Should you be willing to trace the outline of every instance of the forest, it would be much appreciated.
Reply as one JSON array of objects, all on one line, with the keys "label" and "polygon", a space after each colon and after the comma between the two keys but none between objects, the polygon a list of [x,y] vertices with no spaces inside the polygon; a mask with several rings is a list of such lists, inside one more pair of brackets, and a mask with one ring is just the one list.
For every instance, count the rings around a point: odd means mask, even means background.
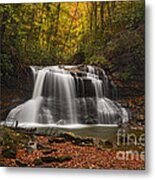
[{"label": "forest", "polygon": [[144,49],[145,21],[145,2],[142,0],[138,1],[85,2],[56,3],[8,4],[0,4],[0,56],[1,70],[0,75],[1,79],[2,95],[7,93],[11,88],[11,92],[15,90],[22,91],[24,87],[23,80],[27,82],[27,73],[24,69],[30,65],[38,65],[43,66],[60,64],[89,64],[98,66],[106,70],[114,80],[118,86],[123,87],[123,91],[120,91],[121,96],[127,97],[131,106],[133,99],[144,105],[144,65],[145,53]]},{"label": "forest", "polygon": [[144,0],[140,1],[129,1],[123,2],[119,1],[103,2],[85,2],[63,3],[50,3],[28,4],[10,4],[0,5],[0,22],[1,26],[0,31],[0,44],[1,66],[1,76],[2,80],[8,78],[14,74],[14,72],[26,65],[39,65],[70,64],[81,64],[79,63],[93,64],[115,69],[123,66],[123,72],[120,73],[121,78],[126,79],[130,77],[135,71],[144,67]]},{"label": "forest", "polygon": [[[126,126],[130,126],[129,131],[134,132],[138,136],[144,132],[145,124],[144,110],[145,102],[144,98],[145,84],[145,0],[130,1],[126,1],[113,1],[67,2],[37,3],[11,4],[0,4],[0,76],[1,82],[0,117],[0,121],[5,120],[9,112],[14,108],[32,98],[33,86],[33,80],[30,66],[39,67],[48,67],[56,65],[62,67],[69,65],[76,65],[81,68],[89,66],[104,69],[105,73],[104,76],[117,87],[117,102],[124,108],[128,109],[132,116]],[[115,133],[113,128],[109,128],[109,135],[102,133],[108,131],[105,127],[102,132],[99,127],[95,131],[86,129],[86,133],[82,130],[62,134],[58,137],[33,135],[33,128],[26,132],[21,129],[10,129],[0,125],[0,151],[4,156],[0,161],[0,165],[5,166],[55,167],[90,168],[144,169],[144,160],[124,161],[118,162],[115,157],[119,149],[128,150],[130,146],[126,148],[125,146],[115,147],[113,142]],[[136,149],[140,152],[144,150],[144,146],[136,146],[131,145],[132,149]],[[81,157],[85,157],[86,161],[82,158],[76,157],[74,152],[79,153]],[[8,155],[8,147],[14,151]],[[36,145],[35,151],[29,142]],[[84,137],[88,134],[91,134],[91,138]],[[76,69],[71,72],[75,76],[74,71],[80,72]],[[113,103],[116,99],[111,97]],[[50,159],[46,156],[53,155]],[[95,140],[101,137],[101,141]],[[107,158],[103,161],[103,156]],[[78,95],[81,97],[81,91]],[[63,108],[66,106],[62,104]],[[81,135],[81,137],[74,135]],[[67,148],[70,148],[68,152]]]}]

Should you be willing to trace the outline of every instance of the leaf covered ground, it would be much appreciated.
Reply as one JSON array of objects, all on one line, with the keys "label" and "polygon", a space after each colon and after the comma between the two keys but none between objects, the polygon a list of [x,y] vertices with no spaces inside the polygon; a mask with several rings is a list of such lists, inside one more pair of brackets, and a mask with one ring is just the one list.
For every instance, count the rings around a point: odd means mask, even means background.
[{"label": "leaf covered ground", "polygon": [[[10,167],[39,167],[62,168],[77,168],[100,169],[128,169],[137,170],[144,169],[144,160],[139,158],[138,159],[134,158],[134,159],[131,158],[123,160],[118,160],[117,153],[120,149],[108,146],[100,146],[93,144],[85,144],[75,143],[77,139],[76,140],[74,136],[74,141],[68,138],[68,139],[61,137],[55,137],[29,134],[18,132],[9,128],[0,127],[0,165]],[[83,140],[79,141],[83,143]]]}]

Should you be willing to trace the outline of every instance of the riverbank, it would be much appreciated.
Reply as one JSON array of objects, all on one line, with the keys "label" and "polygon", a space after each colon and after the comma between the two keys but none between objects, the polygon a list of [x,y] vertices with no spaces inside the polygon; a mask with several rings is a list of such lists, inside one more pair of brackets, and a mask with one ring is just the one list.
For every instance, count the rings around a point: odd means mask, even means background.
[{"label": "riverbank", "polygon": [[[142,157],[142,153],[144,150],[142,143],[136,146],[132,142],[128,147],[127,143],[124,147],[121,140],[121,145],[116,144],[116,140],[114,137],[110,139],[106,138],[108,130],[106,133],[105,132],[106,136],[104,136],[104,130],[102,137],[95,136],[95,131],[91,131],[93,135],[91,136],[88,129],[84,130],[70,130],[61,132],[56,134],[52,136],[42,135],[38,135],[30,133],[23,132],[6,127],[0,126],[0,165],[7,167],[39,167],[62,168],[77,168],[100,169],[144,169],[144,157]],[[135,134],[138,140],[143,133],[143,131],[131,131]],[[96,130],[101,136],[101,131]],[[139,155],[134,156],[134,153],[139,153]],[[112,133],[112,134],[116,136],[116,133]],[[109,130],[109,136],[110,134],[110,128]],[[126,153],[130,152],[130,154]]]}]

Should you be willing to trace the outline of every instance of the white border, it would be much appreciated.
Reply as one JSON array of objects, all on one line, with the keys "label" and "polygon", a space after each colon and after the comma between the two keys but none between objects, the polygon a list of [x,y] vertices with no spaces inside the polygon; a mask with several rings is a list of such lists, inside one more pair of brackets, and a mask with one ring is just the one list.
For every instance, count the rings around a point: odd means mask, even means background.
[{"label": "white border", "polygon": [[[146,101],[146,157],[146,171],[127,171],[105,170],[93,170],[75,169],[69,170],[71,169],[39,169],[17,168],[0,168],[0,179],[3,180],[8,179],[23,180],[34,179],[38,180],[51,179],[57,180],[58,179],[76,180],[89,178],[89,180],[108,178],[108,180],[115,179],[123,180],[127,180],[130,178],[138,180],[153,179],[155,178],[155,143],[154,145],[155,139],[155,121],[154,117],[155,105],[155,83],[154,85],[155,79],[155,43],[154,45],[155,39],[155,0],[146,0],[146,97],[145,95]],[[16,2],[44,2],[44,0],[40,1],[34,0],[35,1],[29,0],[25,0],[27,1],[22,0],[16,1],[18,0],[1,0],[0,3]],[[53,2],[47,0],[45,2]]]},{"label": "white border", "polygon": [[[5,0],[1,0],[0,3],[31,3],[34,2],[32,3],[45,2],[76,2],[76,0]],[[95,0],[86,0],[84,1],[89,1],[87,2],[92,1],[97,1]],[[77,0],[78,2],[82,2],[85,0]],[[105,0],[108,1],[116,1],[114,0]],[[121,1],[129,1],[127,0],[118,0]],[[104,0],[97,0],[100,1],[106,1]],[[137,1],[135,0],[129,0],[132,1]]]}]

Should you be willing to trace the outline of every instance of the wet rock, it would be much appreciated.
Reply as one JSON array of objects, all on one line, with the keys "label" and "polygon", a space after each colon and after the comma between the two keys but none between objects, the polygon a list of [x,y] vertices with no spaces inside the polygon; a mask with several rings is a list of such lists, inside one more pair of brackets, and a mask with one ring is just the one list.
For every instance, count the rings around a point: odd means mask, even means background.
[{"label": "wet rock", "polygon": [[33,164],[36,166],[41,165],[42,164],[42,160],[39,158],[38,158],[34,160]]},{"label": "wet rock", "polygon": [[3,149],[2,152],[2,156],[6,158],[11,158],[16,159],[16,149]]},{"label": "wet rock", "polygon": [[137,116],[136,119],[137,124],[141,125],[145,125],[145,116],[142,114],[141,114]]},{"label": "wet rock", "polygon": [[113,143],[110,141],[109,140],[105,140],[101,139],[98,144],[100,146],[98,147],[105,148],[112,148],[113,147]]},{"label": "wet rock", "polygon": [[67,141],[71,141],[75,140],[76,137],[75,136],[73,133],[62,133],[58,136],[63,138]]},{"label": "wet rock", "polygon": [[27,151],[29,154],[33,152],[33,150],[36,150],[37,148],[37,143],[35,142],[29,141],[28,144],[27,148],[26,146],[27,150]]},{"label": "wet rock", "polygon": [[38,150],[49,149],[52,147],[48,146],[47,146],[40,143],[37,143],[37,148]]},{"label": "wet rock", "polygon": [[56,162],[60,162],[61,163],[65,161],[69,161],[73,158],[70,156],[63,156],[59,157],[55,156],[48,156],[44,157],[41,157],[41,160],[46,163]]},{"label": "wet rock", "polygon": [[61,162],[68,161],[72,160],[72,157],[68,155],[66,156],[62,156],[57,158],[60,159],[57,161]]},{"label": "wet rock", "polygon": [[128,108],[128,102],[125,100],[118,100],[117,102],[121,104],[123,106],[121,107]]},{"label": "wet rock", "polygon": [[32,148],[33,149],[37,149],[37,143],[35,142],[30,142],[32,141],[28,142],[28,146]]},{"label": "wet rock", "polygon": [[5,167],[6,165],[2,163],[0,163],[0,167]]},{"label": "wet rock", "polygon": [[43,154],[46,155],[53,153],[51,152],[56,152],[58,150],[56,149],[53,149],[49,150],[43,151]]},{"label": "wet rock", "polygon": [[62,143],[66,142],[64,138],[50,138],[52,139],[48,139],[49,143]]},{"label": "wet rock", "polygon": [[107,140],[105,142],[105,147],[110,148],[114,147],[113,146],[113,143],[111,141]]},{"label": "wet rock", "polygon": [[3,139],[4,138],[0,137],[0,145],[1,147],[4,143]]},{"label": "wet rock", "polygon": [[30,154],[35,150],[31,147],[27,147],[26,149],[29,154]]},{"label": "wet rock", "polygon": [[85,124],[98,124],[98,120],[94,119],[87,119],[85,122]]},{"label": "wet rock", "polygon": [[67,141],[69,141],[76,145],[83,146],[91,146],[95,143],[94,142],[93,138],[87,138],[77,137],[72,133],[64,133],[59,135],[62,137]]},{"label": "wet rock", "polygon": [[27,167],[27,164],[18,159],[16,160],[16,164],[20,167]]},{"label": "wet rock", "polygon": [[92,138],[85,138],[77,137],[77,139],[76,137],[74,141],[71,142],[74,144],[81,146],[91,146],[95,143],[94,142]]}]

